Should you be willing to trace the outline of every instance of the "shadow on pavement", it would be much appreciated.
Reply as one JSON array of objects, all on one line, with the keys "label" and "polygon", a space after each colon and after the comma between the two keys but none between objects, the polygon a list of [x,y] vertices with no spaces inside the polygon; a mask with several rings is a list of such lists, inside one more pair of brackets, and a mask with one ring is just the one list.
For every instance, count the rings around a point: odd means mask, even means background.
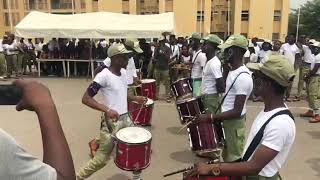
[{"label": "shadow on pavement", "polygon": [[306,133],[310,135],[312,138],[313,139],[320,139],[320,131],[307,131]]},{"label": "shadow on pavement", "polygon": [[179,151],[171,153],[170,156],[171,159],[184,163],[191,163],[193,164],[197,158],[196,158],[191,150],[185,150],[183,151]]},{"label": "shadow on pavement", "polygon": [[310,159],[306,160],[306,163],[308,163],[312,169],[312,170],[316,172],[315,176],[319,176],[320,178],[320,167],[319,169],[320,165],[320,158],[312,158],[314,159]]},{"label": "shadow on pavement", "polygon": [[167,128],[167,131],[172,134],[177,135],[187,135],[188,133],[186,129],[180,131],[182,132],[178,133],[178,132],[182,126],[180,127],[171,127]]}]

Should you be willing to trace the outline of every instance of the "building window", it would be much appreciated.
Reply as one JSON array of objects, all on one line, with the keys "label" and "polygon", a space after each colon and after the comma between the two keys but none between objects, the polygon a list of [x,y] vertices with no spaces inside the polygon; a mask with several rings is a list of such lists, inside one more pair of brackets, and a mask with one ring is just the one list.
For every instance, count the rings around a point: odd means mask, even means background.
[{"label": "building window", "polygon": [[123,11],[123,14],[129,14],[129,12],[127,11]]},{"label": "building window", "polygon": [[144,0],[140,0],[140,3],[144,3]]},{"label": "building window", "polygon": [[279,40],[280,36],[280,34],[278,33],[273,33],[272,36],[272,40]]},{"label": "building window", "polygon": [[274,21],[280,21],[281,19],[281,11],[279,10],[275,10],[274,13]]},{"label": "building window", "polygon": [[4,13],[5,26],[10,26],[10,18],[9,13]]},{"label": "building window", "polygon": [[242,21],[248,21],[249,19],[249,11],[242,11],[241,18]]},{"label": "building window", "polygon": [[197,21],[204,21],[204,11],[197,11]]},{"label": "building window", "polygon": [[121,0],[124,2],[128,2],[130,0]]}]

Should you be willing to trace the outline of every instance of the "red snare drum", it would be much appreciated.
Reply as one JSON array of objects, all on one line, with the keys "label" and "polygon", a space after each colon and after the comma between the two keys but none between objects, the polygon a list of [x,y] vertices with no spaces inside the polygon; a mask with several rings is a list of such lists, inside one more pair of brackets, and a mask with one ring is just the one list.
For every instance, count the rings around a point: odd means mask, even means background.
[{"label": "red snare drum", "polygon": [[219,140],[220,138],[218,137],[217,130],[215,125],[211,123],[199,123],[199,124],[192,126],[191,126],[187,129],[189,133],[189,137],[190,145],[191,149],[199,154],[213,151],[218,150],[218,149],[220,145]]},{"label": "red snare drum", "polygon": [[152,79],[144,79],[140,81],[142,82],[141,87],[138,87],[137,90],[138,95],[143,96],[145,96],[153,100],[157,99],[156,98],[156,80]]},{"label": "red snare drum", "polygon": [[117,144],[116,145],[116,153],[115,164],[120,168],[124,170],[130,171],[134,171],[141,170],[146,168],[150,165],[151,151],[151,141],[152,137],[151,133],[143,128],[137,127],[128,127],[120,130],[116,133]]},{"label": "red snare drum", "polygon": [[181,125],[193,119],[196,115],[204,113],[205,110],[204,107],[203,103],[200,96],[196,98],[192,98],[184,100],[177,101],[176,105],[180,118]]},{"label": "red snare drum", "polygon": [[128,105],[128,111],[129,111],[134,123],[135,124],[144,126],[148,126],[151,125],[152,115],[154,104],[153,100],[148,98],[148,100],[146,104],[144,105],[138,104],[134,102],[130,102]]},{"label": "red snare drum", "polygon": [[184,78],[176,81],[171,85],[171,89],[176,98],[176,99],[187,98],[191,98],[192,96],[192,86],[191,79],[189,78]]}]

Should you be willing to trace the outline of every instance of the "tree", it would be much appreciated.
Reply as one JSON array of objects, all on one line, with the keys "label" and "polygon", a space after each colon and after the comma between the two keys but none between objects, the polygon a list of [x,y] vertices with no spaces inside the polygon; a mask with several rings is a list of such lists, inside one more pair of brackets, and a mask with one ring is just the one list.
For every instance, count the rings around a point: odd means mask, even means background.
[{"label": "tree", "polygon": [[[309,1],[301,7],[300,12],[300,19],[299,34],[304,34],[308,36],[309,37],[316,39],[320,39],[320,0],[313,0]],[[289,34],[296,34],[298,10],[294,10],[289,16],[289,20],[288,31]]]}]

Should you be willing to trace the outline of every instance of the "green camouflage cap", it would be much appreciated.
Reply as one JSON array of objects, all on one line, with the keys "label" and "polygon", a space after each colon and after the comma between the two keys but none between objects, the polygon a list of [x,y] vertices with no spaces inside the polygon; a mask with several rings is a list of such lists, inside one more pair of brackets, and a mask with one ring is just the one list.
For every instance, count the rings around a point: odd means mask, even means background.
[{"label": "green camouflage cap", "polygon": [[201,39],[201,34],[199,33],[195,33],[197,32],[193,33],[192,34],[190,38],[191,39],[197,39],[201,40],[202,38]]},{"label": "green camouflage cap", "polygon": [[226,43],[222,44],[219,46],[218,47],[223,50],[228,48],[232,46],[236,46],[244,49],[247,49],[248,45],[248,41],[244,36],[240,35],[232,35],[224,42]]},{"label": "green camouflage cap", "polygon": [[127,54],[133,52],[128,50],[127,50],[123,44],[117,44],[110,46],[108,49],[107,53],[110,58],[116,55],[123,54]]},{"label": "green camouflage cap", "polygon": [[220,45],[222,41],[218,36],[214,34],[212,34],[208,35],[208,36],[204,38],[204,40],[210,42],[210,43],[214,43]]},{"label": "green camouflage cap", "polygon": [[248,63],[247,66],[249,69],[259,71],[270,78],[274,80],[282,86],[286,87],[290,86],[293,81],[293,79],[295,75],[294,67],[293,66],[284,55],[271,55],[268,60],[268,61],[263,64],[261,63]]},{"label": "green camouflage cap", "polygon": [[124,44],[134,50],[135,52],[141,54],[139,53],[143,53],[143,50],[141,49],[138,41],[134,39],[127,39]]}]

